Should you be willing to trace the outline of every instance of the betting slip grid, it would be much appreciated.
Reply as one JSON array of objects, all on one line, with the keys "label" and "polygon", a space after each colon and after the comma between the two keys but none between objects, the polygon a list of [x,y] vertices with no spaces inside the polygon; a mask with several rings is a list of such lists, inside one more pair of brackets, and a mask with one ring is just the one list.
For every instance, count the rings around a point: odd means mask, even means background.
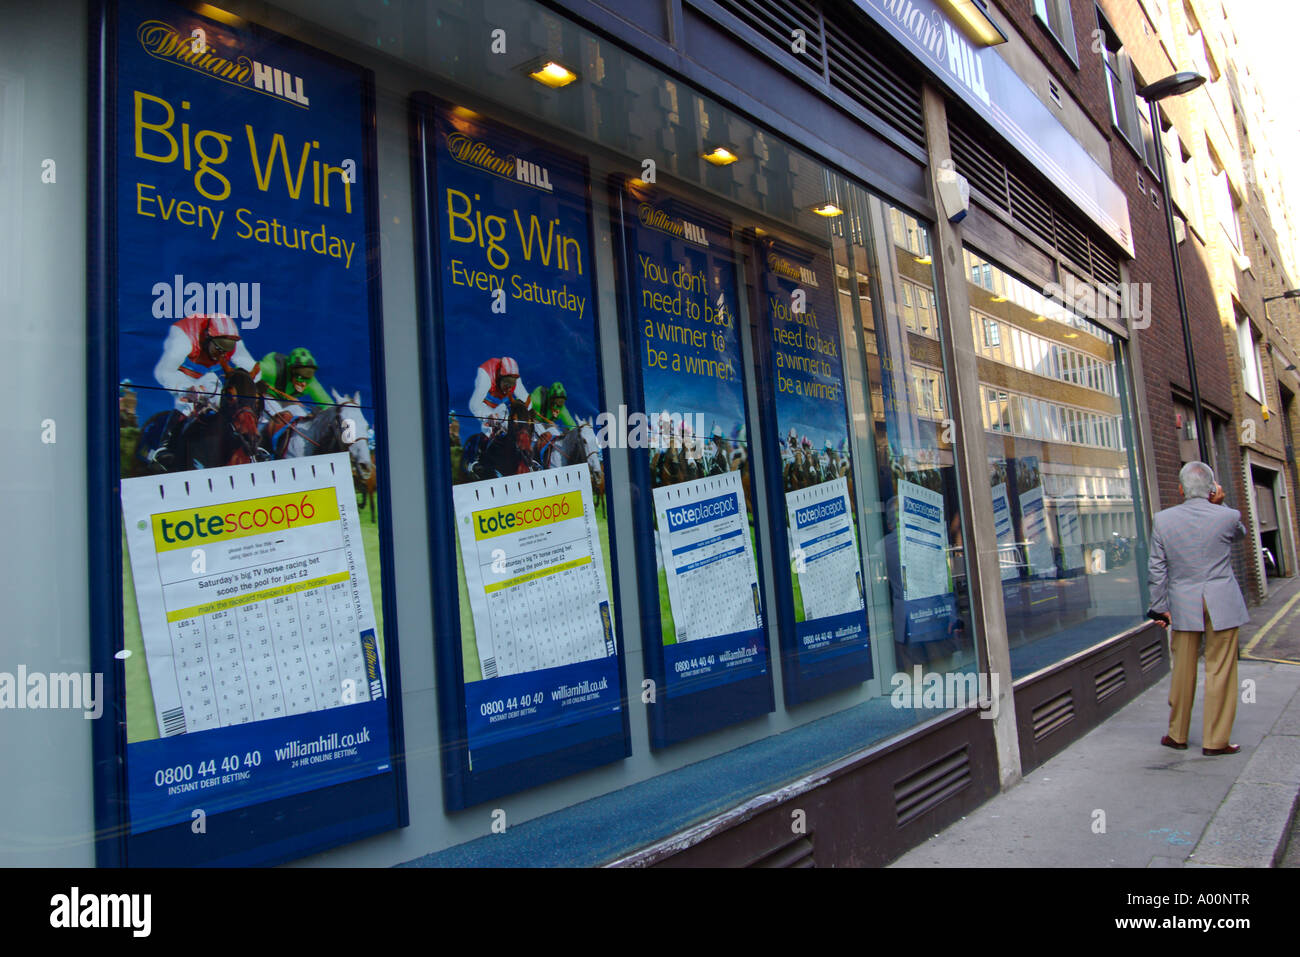
[{"label": "betting slip grid", "polygon": [[[466,566],[482,678],[488,679],[552,668],[615,654],[601,549],[595,532],[589,467],[583,463],[568,469],[547,471],[528,478],[491,479],[455,487],[453,492],[461,528],[462,556]],[[554,500],[556,496],[576,495],[581,508],[563,520],[529,531],[515,532],[477,541],[473,538],[474,516],[479,510],[514,509],[526,511],[535,504]]]},{"label": "betting slip grid", "polygon": [[805,620],[813,620],[862,609],[865,603],[846,480],[841,477],[813,487],[787,493],[786,500]]},{"label": "betting slip grid", "polygon": [[[165,737],[364,702],[371,698],[361,643],[363,594],[351,557],[355,533],[349,526],[351,495],[319,482],[339,469],[322,458],[313,463],[274,470],[250,466],[276,495],[326,493],[339,502],[336,520],[244,538],[205,550],[206,569],[195,575],[188,548],[175,561],[160,553],[142,570],[137,548],[132,556],[160,735]],[[234,486],[217,476],[212,488],[228,492],[193,504],[197,507],[220,505],[237,511],[268,500],[231,498],[234,487],[244,492],[256,487],[243,472]],[[208,479],[195,476],[184,482],[172,477],[162,494],[154,493],[164,510],[149,502],[154,514],[171,511],[181,491],[201,492]],[[218,580],[240,582],[230,597],[205,603],[197,591]],[[162,646],[146,623],[160,614],[167,623],[168,646]],[[124,515],[143,489],[123,482]],[[184,617],[177,612],[216,604],[218,609]],[[280,583],[265,597],[271,576],[267,569],[280,571]],[[344,471],[350,484],[346,453],[342,453]],[[152,572],[152,583],[140,574]]]},{"label": "betting slip grid", "polygon": [[[747,631],[762,627],[758,610],[756,568],[750,545],[747,512],[738,471],[654,489],[660,541],[678,643]],[[692,508],[703,510],[692,518]],[[720,517],[706,517],[715,511]]]}]

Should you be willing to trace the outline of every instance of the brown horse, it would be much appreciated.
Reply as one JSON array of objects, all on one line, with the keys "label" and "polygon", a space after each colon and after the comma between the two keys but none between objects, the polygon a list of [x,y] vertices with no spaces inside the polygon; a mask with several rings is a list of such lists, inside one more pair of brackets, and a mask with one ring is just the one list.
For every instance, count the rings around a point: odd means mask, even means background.
[{"label": "brown horse", "polygon": [[362,513],[369,507],[371,521],[373,525],[377,522],[375,509],[376,491],[376,467],[373,460],[368,463],[353,462],[353,476],[358,506]]},{"label": "brown horse", "polygon": [[464,443],[461,462],[462,476],[461,481],[471,481],[516,474],[524,474],[540,468],[533,453],[533,436],[534,412],[523,402],[512,398],[507,421],[490,437],[480,432],[469,437]]},{"label": "brown horse", "polygon": [[[236,368],[226,375],[216,407],[200,410],[190,418],[169,428],[169,423],[181,413],[175,410],[156,413],[141,430],[136,450],[139,475],[244,464],[266,457],[260,448],[258,423],[262,414],[266,383],[256,382],[248,371]],[[166,454],[152,457],[148,454],[170,430],[171,436],[164,450]]]}]

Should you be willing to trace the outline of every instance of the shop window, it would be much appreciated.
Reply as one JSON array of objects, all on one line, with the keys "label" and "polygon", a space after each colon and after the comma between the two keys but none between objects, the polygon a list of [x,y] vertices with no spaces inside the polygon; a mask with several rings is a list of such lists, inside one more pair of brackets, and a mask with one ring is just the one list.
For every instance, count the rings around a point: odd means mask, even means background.
[{"label": "shop window", "polygon": [[[1117,433],[1131,426],[1128,398],[1102,389],[1104,373],[1123,361],[1123,343],[1083,317],[1055,312],[1033,312],[1014,303],[1036,304],[1033,291],[1042,284],[1025,282],[994,265],[995,282],[1008,291],[1003,307],[1017,347],[1016,366],[1044,374],[1015,378],[1015,390],[1004,390],[988,380],[987,370],[981,368],[990,495],[999,521],[996,530],[1013,675],[1019,677],[1113,636],[1140,621],[1144,608],[1137,547],[1129,550],[1134,557],[1117,568],[1108,563],[1106,547],[1116,533],[1128,537],[1139,527],[1140,502],[1130,456],[1122,449]],[[1092,337],[1085,351],[1054,343],[1051,339],[1086,333]],[[1087,392],[1059,389],[1058,380],[1087,388]],[[1031,335],[1013,327],[1021,321],[1034,331]]]},{"label": "shop window", "polygon": [[[854,268],[869,264],[886,293],[879,302],[841,303],[857,311],[862,356],[874,356],[865,366],[869,392],[882,395],[878,407],[873,403],[870,449],[864,450],[859,476],[866,508],[861,529],[870,555],[873,592],[871,634],[894,638],[872,643],[879,655],[877,673],[885,676],[917,666],[940,672],[972,669],[975,662],[961,505],[953,450],[943,422],[948,410],[946,369],[918,359],[941,354],[927,340],[944,336],[938,313],[928,227],[913,216],[855,188],[849,190],[851,202],[864,218],[881,225],[866,234],[889,237],[887,247],[836,238],[836,254]],[[1008,395],[984,394],[980,414],[987,427],[1010,430]],[[989,274],[971,271],[969,279],[984,288]],[[856,357],[846,354],[846,368]]]}]

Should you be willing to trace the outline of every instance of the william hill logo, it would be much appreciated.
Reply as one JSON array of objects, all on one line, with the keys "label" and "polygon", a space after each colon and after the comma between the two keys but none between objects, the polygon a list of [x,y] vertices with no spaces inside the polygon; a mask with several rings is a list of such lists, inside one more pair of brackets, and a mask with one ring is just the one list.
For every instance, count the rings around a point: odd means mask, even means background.
[{"label": "william hill logo", "polygon": [[271,65],[260,63],[242,55],[234,60],[218,55],[211,45],[162,21],[150,20],[141,23],[137,31],[137,38],[146,52],[157,59],[166,60],[226,82],[250,88],[301,107],[308,107],[310,102],[304,88],[303,79]]},{"label": "william hill logo", "polygon": [[705,229],[683,219],[675,219],[649,203],[644,202],[639,205],[638,212],[639,221],[643,226],[681,238],[701,246],[708,247],[709,243]]},{"label": "william hill logo", "polygon": [[553,191],[548,169],[537,164],[511,156],[501,157],[487,144],[461,132],[446,134],[446,141],[450,155],[460,163],[476,167],[503,178],[534,187],[549,192]]},{"label": "william hill logo", "polygon": [[814,271],[803,266],[793,263],[769,251],[767,259],[769,270],[780,276],[814,287],[819,285]]}]

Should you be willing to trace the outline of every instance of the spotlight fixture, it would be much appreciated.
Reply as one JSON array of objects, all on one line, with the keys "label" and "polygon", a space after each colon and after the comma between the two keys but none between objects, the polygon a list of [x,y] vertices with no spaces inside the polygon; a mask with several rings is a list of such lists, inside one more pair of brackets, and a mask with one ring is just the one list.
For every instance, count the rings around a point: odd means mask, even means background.
[{"label": "spotlight fixture", "polygon": [[1008,297],[1001,295],[994,295],[991,299],[992,302],[999,303],[1008,302]]},{"label": "spotlight fixture", "polygon": [[989,16],[984,0],[940,0],[941,5],[946,7],[955,20],[958,27],[975,43],[982,46],[993,46],[1007,42],[1008,38]]},{"label": "spotlight fixture", "polygon": [[834,217],[842,214],[843,210],[833,203],[828,201],[816,206],[812,207],[811,211],[823,217]]},{"label": "spotlight fixture", "polygon": [[538,82],[553,89],[562,88],[579,79],[578,74],[553,59],[546,59],[537,66],[529,71],[529,76]]},{"label": "spotlight fixture", "polygon": [[925,255],[920,257],[914,257],[915,262],[921,265],[932,265],[932,259],[930,255]]},{"label": "spotlight fixture", "polygon": [[1069,339],[1074,339],[1079,338],[1079,333],[1071,331],[1064,334],[1064,338]]},{"label": "spotlight fixture", "polygon": [[729,165],[739,160],[740,158],[735,151],[725,146],[718,145],[702,154],[702,158],[713,165],[721,167]]},{"label": "spotlight fixture", "polygon": [[[201,3],[194,8],[196,13],[209,17],[229,26],[240,27],[245,25],[246,21],[239,17],[211,4]],[[185,41],[189,42],[189,37],[185,37]]]}]

